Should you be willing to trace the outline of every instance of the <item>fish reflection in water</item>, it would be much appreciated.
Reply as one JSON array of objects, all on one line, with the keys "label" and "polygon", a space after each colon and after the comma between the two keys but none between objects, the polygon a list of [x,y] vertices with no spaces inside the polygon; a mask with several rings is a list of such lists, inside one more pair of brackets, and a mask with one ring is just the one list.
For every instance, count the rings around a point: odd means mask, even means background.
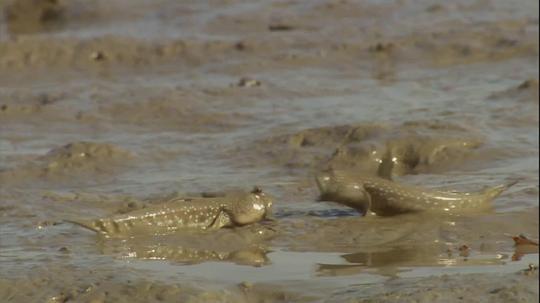
[{"label": "fish reflection in water", "polygon": [[187,244],[171,244],[160,242],[148,241],[148,242],[125,240],[120,243],[111,244],[109,240],[104,239],[99,241],[98,245],[102,253],[116,256],[120,258],[131,259],[131,258],[145,260],[162,260],[186,265],[197,264],[205,262],[228,262],[240,265],[246,265],[258,267],[270,264],[267,254],[270,251],[265,247],[261,245],[257,245],[242,247],[237,249],[192,247]]},{"label": "fish reflection in water", "polygon": [[367,272],[390,277],[397,277],[399,273],[408,271],[413,267],[438,267],[461,266],[502,265],[509,256],[502,255],[469,256],[465,257],[458,254],[442,253],[439,247],[416,247],[412,248],[408,247],[396,247],[389,250],[374,252],[360,252],[342,255],[341,257],[351,264],[318,264],[317,274],[321,276],[332,276],[353,275]]},{"label": "fish reflection in water", "polygon": [[113,238],[97,237],[97,246],[102,253],[125,259],[160,260],[181,264],[196,264],[206,262],[228,262],[236,264],[260,267],[270,264],[266,242],[276,236],[273,228],[261,225],[251,225],[242,228],[224,229],[209,233],[205,232],[180,233],[165,235],[151,235],[145,236],[141,235],[122,238]]}]

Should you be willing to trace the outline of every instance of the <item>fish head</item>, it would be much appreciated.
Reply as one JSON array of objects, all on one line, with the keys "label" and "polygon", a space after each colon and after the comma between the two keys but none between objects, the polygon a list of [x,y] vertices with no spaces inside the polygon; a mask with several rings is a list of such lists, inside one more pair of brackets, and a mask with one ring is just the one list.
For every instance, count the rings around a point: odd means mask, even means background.
[{"label": "fish head", "polygon": [[338,184],[335,181],[334,174],[330,171],[326,171],[318,174],[315,178],[316,183],[321,195],[323,195],[327,193],[331,193],[336,192]]},{"label": "fish head", "polygon": [[351,178],[345,172],[337,170],[328,170],[320,173],[315,177],[315,180],[319,189],[322,198],[326,197],[330,198],[336,196],[340,196],[345,190],[349,194],[353,193],[355,189],[361,190],[360,186],[353,186],[356,185],[360,185]]},{"label": "fish head", "polygon": [[371,207],[371,198],[369,194],[365,189],[361,181],[351,177],[339,171],[326,171],[317,175],[315,179],[320,192],[319,201],[330,201],[339,203],[354,208],[365,215]]},{"label": "fish head", "polygon": [[239,225],[244,225],[257,222],[263,219],[272,212],[273,198],[256,187],[253,191],[233,202],[231,208],[226,210],[234,224]]}]

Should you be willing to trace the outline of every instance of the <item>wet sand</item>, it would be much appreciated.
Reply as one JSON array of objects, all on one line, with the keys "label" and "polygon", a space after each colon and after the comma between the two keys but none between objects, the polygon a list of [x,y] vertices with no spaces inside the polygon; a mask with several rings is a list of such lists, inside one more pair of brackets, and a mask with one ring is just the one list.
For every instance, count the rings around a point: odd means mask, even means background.
[{"label": "wet sand", "polygon": [[[539,228],[538,5],[536,1],[360,1],[95,1],[92,5],[76,0],[54,2],[22,0],[3,2],[0,26],[0,302],[507,302],[538,302],[538,273],[530,264],[538,265],[538,246],[515,246],[511,236],[522,234],[537,241]],[[390,217],[361,217],[353,210],[335,203],[319,202],[314,176],[320,169],[333,168],[376,174],[382,157],[389,154],[397,158],[391,176],[398,182],[427,187],[472,191],[514,180],[521,180],[493,202],[491,211],[455,216],[408,214]],[[98,218],[143,208],[175,196],[196,196],[250,189],[256,184],[275,197],[273,220],[210,233],[191,232],[106,239],[62,220],[73,218]]]}]

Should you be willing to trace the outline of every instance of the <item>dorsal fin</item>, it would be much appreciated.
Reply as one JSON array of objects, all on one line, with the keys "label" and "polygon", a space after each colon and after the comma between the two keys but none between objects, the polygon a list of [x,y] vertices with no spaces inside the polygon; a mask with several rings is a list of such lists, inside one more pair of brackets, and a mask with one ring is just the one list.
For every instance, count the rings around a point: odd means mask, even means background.
[{"label": "dorsal fin", "polygon": [[392,180],[392,172],[394,164],[394,160],[392,156],[390,151],[387,151],[383,157],[382,158],[378,168],[377,175],[382,178],[389,180]]}]

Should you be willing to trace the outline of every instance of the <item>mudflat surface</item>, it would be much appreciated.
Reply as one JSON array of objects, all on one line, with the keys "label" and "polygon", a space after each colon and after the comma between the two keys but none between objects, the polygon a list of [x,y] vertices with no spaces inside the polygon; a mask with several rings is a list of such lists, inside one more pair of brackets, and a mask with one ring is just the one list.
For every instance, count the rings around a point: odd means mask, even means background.
[{"label": "mudflat surface", "polygon": [[[109,1],[20,1],[1,1],[0,34],[0,302],[516,302],[538,302],[538,273],[528,265],[538,263],[538,246],[515,247],[511,237],[520,234],[538,240],[539,215],[538,18],[537,0],[505,1],[170,1],[119,0]],[[324,168],[350,169],[374,175],[382,156],[390,153],[397,159],[392,173],[396,182],[464,191],[476,190],[518,179],[518,183],[494,201],[492,211],[456,216],[413,214],[388,217],[361,217],[351,209],[334,203],[319,202],[313,174]],[[137,236],[123,239],[105,239],[62,220],[77,218],[95,218],[139,209],[173,196],[252,189],[256,184],[275,197],[273,221],[210,233],[181,233]]]}]

